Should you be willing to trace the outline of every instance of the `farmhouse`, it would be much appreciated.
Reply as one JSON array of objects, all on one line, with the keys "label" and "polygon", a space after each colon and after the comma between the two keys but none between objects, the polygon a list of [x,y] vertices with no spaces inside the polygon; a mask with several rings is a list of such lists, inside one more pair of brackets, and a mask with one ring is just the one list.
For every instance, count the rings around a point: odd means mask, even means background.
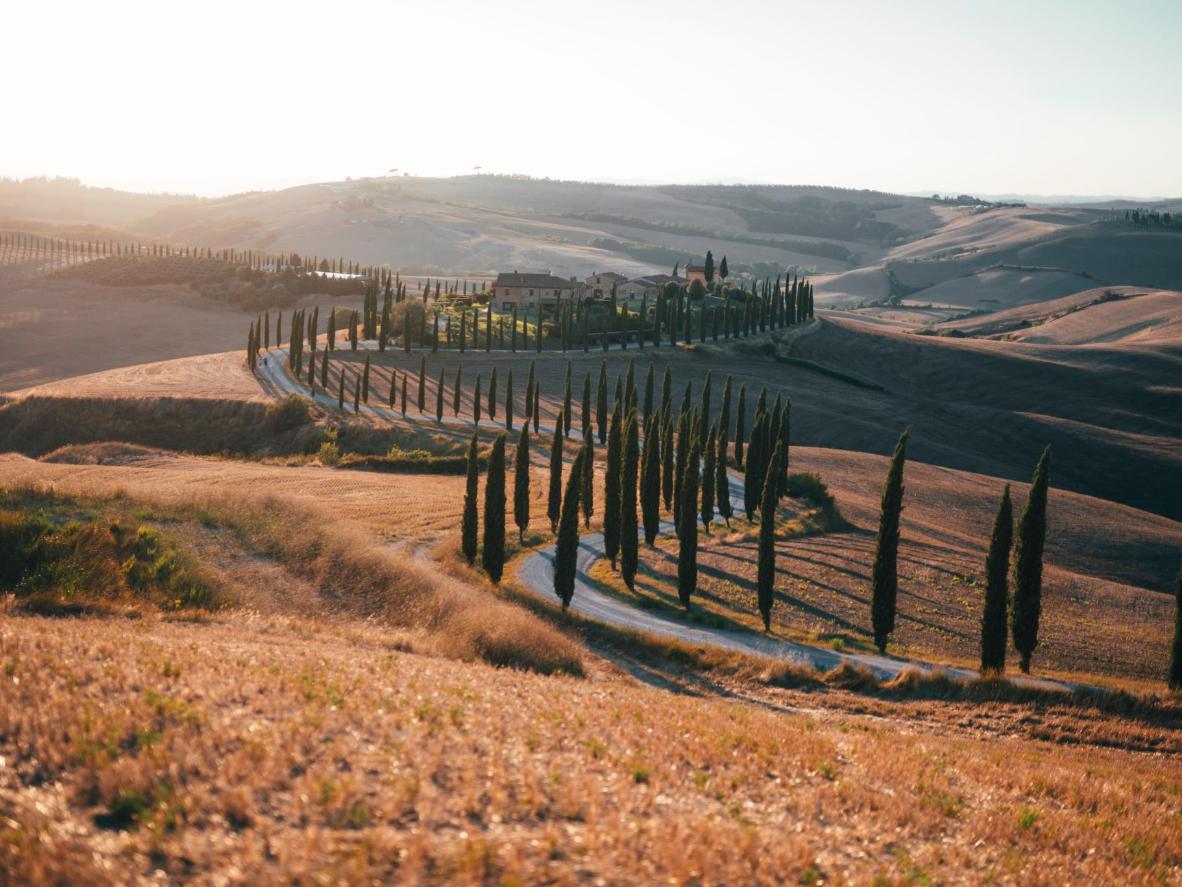
[{"label": "farmhouse", "polygon": [[[709,283],[706,279],[705,266],[691,263],[686,265],[685,272],[687,283],[691,283],[695,280],[700,280],[704,285]],[[717,276],[717,271],[714,272]]]},{"label": "farmhouse", "polygon": [[587,298],[594,298],[601,299],[610,297],[613,288],[623,284],[627,279],[625,275],[614,272],[595,272],[586,278],[584,285],[583,296]]},{"label": "farmhouse", "polygon": [[666,284],[670,282],[681,285],[686,281],[680,277],[661,273],[657,273],[627,281],[617,288],[618,297],[632,300],[639,299],[646,296],[653,300]]},{"label": "farmhouse", "polygon": [[562,278],[546,272],[540,273],[519,273],[515,271],[499,273],[493,287],[493,310],[502,311],[536,306],[555,307],[560,301],[572,299],[582,287],[575,278]]}]

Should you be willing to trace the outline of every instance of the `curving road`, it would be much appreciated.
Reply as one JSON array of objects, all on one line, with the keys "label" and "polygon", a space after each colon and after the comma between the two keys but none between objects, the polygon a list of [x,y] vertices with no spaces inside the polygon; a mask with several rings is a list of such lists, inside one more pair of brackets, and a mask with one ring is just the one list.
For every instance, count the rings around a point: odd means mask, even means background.
[{"label": "curving road", "polygon": [[[614,626],[695,645],[713,646],[751,655],[794,662],[826,672],[843,664],[864,667],[880,678],[892,678],[908,670],[932,671],[938,669],[955,677],[968,678],[979,676],[977,671],[869,653],[847,652],[806,645],[749,630],[699,627],[680,620],[641,609],[598,588],[588,573],[594,563],[606,556],[602,533],[590,533],[580,536],[575,589],[570,608],[581,615]],[[550,545],[525,556],[517,572],[524,588],[544,601],[555,602],[553,587],[555,545]],[[308,395],[308,388],[291,378],[286,367],[287,349],[277,348],[261,353],[257,370],[272,393]],[[1078,689],[1083,685],[1073,685],[1022,676],[1011,676],[1010,681],[1025,686],[1060,689]],[[392,424],[402,413],[384,406],[362,405],[359,411]],[[732,507],[736,513],[742,513],[742,475],[731,473]],[[445,425],[473,427],[472,419],[445,416],[441,421]],[[337,398],[317,390],[315,401],[337,410]],[[502,429],[504,423],[482,418],[479,426]],[[412,413],[431,423],[440,424],[433,414],[416,412]],[[661,533],[672,532],[672,522],[662,520]],[[551,433],[554,426],[541,423],[540,429]]]}]

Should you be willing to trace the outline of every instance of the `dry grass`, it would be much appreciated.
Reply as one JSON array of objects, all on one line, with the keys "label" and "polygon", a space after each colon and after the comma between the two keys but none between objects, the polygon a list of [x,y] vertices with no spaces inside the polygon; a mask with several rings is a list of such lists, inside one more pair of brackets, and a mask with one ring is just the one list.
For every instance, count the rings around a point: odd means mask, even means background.
[{"label": "dry grass", "polygon": [[216,617],[207,624],[0,620],[0,667],[7,705],[0,707],[0,874],[10,882],[128,882],[161,870],[172,879],[269,881],[515,883],[591,881],[738,883],[995,880],[1024,884],[1169,880],[1178,876],[1182,850],[1177,811],[1182,775],[1177,759],[975,736],[954,730],[918,731],[854,713],[830,717],[785,708],[656,692],[609,680],[549,678],[413,655],[417,637],[371,626],[279,619]]}]

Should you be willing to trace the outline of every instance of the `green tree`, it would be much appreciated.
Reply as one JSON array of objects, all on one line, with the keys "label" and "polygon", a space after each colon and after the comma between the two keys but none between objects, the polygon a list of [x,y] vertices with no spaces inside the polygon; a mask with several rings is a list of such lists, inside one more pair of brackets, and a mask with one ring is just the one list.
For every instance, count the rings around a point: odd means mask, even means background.
[{"label": "green tree", "polygon": [[462,402],[462,364],[457,365],[453,394],[453,416],[458,417],[460,413]]},{"label": "green tree", "polygon": [[704,266],[704,274],[707,285],[713,283],[715,268],[712,252],[707,250]]},{"label": "green tree", "polygon": [[728,278],[729,274],[727,259],[728,258],[724,255],[721,260],[719,266],[719,276],[723,282]]},{"label": "green tree", "polygon": [[678,561],[678,592],[680,602],[688,613],[692,594],[696,589],[697,579],[698,529],[696,509],[701,451],[698,441],[694,440],[689,453],[683,480],[682,499],[686,512],[678,528],[678,534],[680,546]]},{"label": "green tree", "polygon": [[616,569],[620,540],[621,488],[620,488],[622,464],[622,432],[621,403],[618,397],[615,401],[608,434],[604,486],[604,505],[603,530],[605,551],[611,562],[612,570]]},{"label": "green tree", "polygon": [[591,373],[589,369],[585,375],[582,392],[582,437],[589,438],[592,432],[591,384]]},{"label": "green tree", "polygon": [[[680,529],[683,521],[684,502],[683,498],[685,473],[689,455],[691,434],[690,429],[691,424],[689,412],[683,404],[679,413],[678,428],[674,468],[673,491],[673,517],[675,529]],[[696,509],[691,511],[690,520],[696,523]]]},{"label": "green tree", "polygon": [[729,374],[725,379],[719,415],[718,436],[722,444],[720,452],[724,455],[722,461],[726,465],[726,450],[730,435],[730,426],[732,391],[732,378]]},{"label": "green tree", "polygon": [[596,416],[599,441],[602,446],[606,442],[608,417],[608,401],[607,360],[602,360],[597,387]]},{"label": "green tree", "polygon": [[661,432],[662,436],[661,441],[662,474],[661,487],[665,510],[671,510],[673,497],[673,488],[676,476],[675,453],[673,425],[674,421],[671,412],[666,411]]},{"label": "green tree", "polygon": [[519,541],[524,543],[524,535],[528,527],[530,519],[530,452],[529,429],[528,424],[524,424],[521,429],[515,457],[514,518],[519,531]]},{"label": "green tree", "polygon": [[461,526],[461,542],[463,555],[469,565],[474,564],[477,553],[478,537],[477,515],[478,479],[479,473],[477,432],[474,431],[467,451],[466,470],[466,484]]},{"label": "green tree", "polygon": [[556,425],[552,436],[549,469],[548,504],[547,512],[551,525],[551,531],[556,533],[561,512],[563,448],[563,439],[561,420]]},{"label": "green tree", "polygon": [[488,413],[490,420],[495,421],[497,408],[497,368],[494,364],[491,371],[488,393]]},{"label": "green tree", "polygon": [[981,673],[1004,673],[1007,641],[1007,609],[1009,562],[1013,536],[1013,525],[1010,486],[1006,484],[996,515],[985,566],[986,586],[981,636]]},{"label": "green tree", "polygon": [[484,533],[482,553],[482,566],[494,583],[499,583],[502,577],[505,558],[505,512],[506,506],[505,483],[505,455],[506,433],[501,433],[496,437],[488,462],[484,514]]},{"label": "green tree", "polygon": [[708,369],[704,380],[699,409],[697,435],[700,440],[705,441],[707,437],[711,423],[710,418],[711,411],[712,373]]},{"label": "green tree", "polygon": [[875,555],[872,571],[872,588],[871,613],[875,643],[880,652],[885,652],[888,637],[895,627],[897,591],[897,565],[900,524],[904,493],[903,474],[910,428],[906,428],[901,435],[893,453],[884,487]]},{"label": "green tree", "polygon": [[572,423],[572,365],[570,359],[566,363],[564,382],[563,409],[564,435],[569,436]]},{"label": "green tree", "polygon": [[730,497],[729,476],[727,466],[727,441],[725,435],[719,434],[717,441],[717,453],[715,463],[716,478],[715,483],[715,489],[718,515],[724,519],[729,529],[733,510]]},{"label": "green tree", "polygon": [[638,563],[639,535],[637,521],[639,449],[639,421],[635,407],[629,411],[624,431],[623,457],[621,467],[620,496],[621,509],[619,526],[621,574],[627,587],[633,589]]},{"label": "green tree", "polygon": [[744,440],[746,413],[746,386],[744,382],[740,386],[737,405],[734,457],[736,467],[742,469],[744,464]]},{"label": "green tree", "polygon": [[1014,645],[1020,656],[1021,672],[1029,673],[1031,657],[1038,644],[1038,635],[1041,612],[1042,561],[1046,530],[1046,515],[1051,457],[1051,449],[1048,445],[1038,462],[1026,503],[1018,523],[1013,568],[1013,587],[1012,630]]},{"label": "green tree", "polygon": [[576,575],[579,531],[578,522],[583,453],[580,449],[567,482],[565,494],[562,505],[555,554],[554,581],[554,589],[562,604],[564,613],[568,608],[573,596]]},{"label": "green tree", "polygon": [[641,457],[641,482],[640,493],[642,520],[646,545],[653,545],[659,531],[660,517],[660,438],[658,430],[654,427],[645,434]]},{"label": "green tree", "polygon": [[744,510],[748,520],[752,519],[759,503],[766,463],[763,445],[767,436],[766,431],[770,418],[765,410],[758,410],[755,417],[750,447],[747,452],[744,473]]},{"label": "green tree", "polygon": [[361,390],[361,374],[355,374],[355,382],[353,402],[353,408],[355,413],[359,413]]},{"label": "green tree", "polygon": [[780,456],[778,451],[768,464],[761,494],[757,582],[757,592],[758,604],[765,631],[770,631],[771,612],[774,600],[774,587],[776,563],[776,517],[779,463]]},{"label": "green tree", "polygon": [[362,380],[362,393],[361,398],[363,403],[368,403],[369,399],[369,394],[371,367],[370,355],[367,354],[364,366]]},{"label": "green tree", "polygon": [[591,518],[594,512],[594,451],[592,437],[588,435],[584,439],[582,450],[583,454],[583,472],[581,494],[582,511],[585,526],[589,528]]},{"label": "green tree", "polygon": [[427,366],[427,360],[425,354],[421,358],[418,380],[418,387],[417,406],[420,414],[424,413],[425,409],[426,376]]},{"label": "green tree", "polygon": [[479,425],[481,419],[482,405],[482,378],[480,373],[476,376],[473,399],[473,420],[475,425]]},{"label": "green tree", "polygon": [[707,435],[706,444],[703,450],[703,461],[701,481],[701,491],[700,514],[705,532],[709,535],[710,531],[710,525],[714,515],[716,470],[715,465],[717,446],[717,434],[716,427],[712,424]]},{"label": "green tree", "polygon": [[646,435],[652,430],[652,413],[654,405],[655,371],[654,363],[650,361],[646,374],[644,386],[643,411],[643,423],[644,431]]},{"label": "green tree", "polygon": [[508,373],[506,384],[505,403],[505,426],[508,431],[513,431],[514,397],[513,372],[512,367],[510,367]]}]

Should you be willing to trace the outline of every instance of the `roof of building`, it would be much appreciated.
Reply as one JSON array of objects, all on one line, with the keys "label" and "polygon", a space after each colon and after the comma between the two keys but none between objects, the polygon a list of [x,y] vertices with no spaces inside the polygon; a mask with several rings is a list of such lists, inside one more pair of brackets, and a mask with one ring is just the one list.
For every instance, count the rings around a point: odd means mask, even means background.
[{"label": "roof of building", "polygon": [[686,273],[695,272],[704,272],[705,268],[704,264],[702,265],[690,263],[687,263],[686,268]]},{"label": "roof of building", "polygon": [[670,282],[679,283],[683,282],[683,278],[665,274],[651,274],[628,281],[629,284],[635,284],[646,287],[660,287]]},{"label": "roof of building", "polygon": [[573,285],[571,281],[548,273],[532,273],[500,272],[497,277],[494,285],[505,287],[558,288],[569,288]]}]

